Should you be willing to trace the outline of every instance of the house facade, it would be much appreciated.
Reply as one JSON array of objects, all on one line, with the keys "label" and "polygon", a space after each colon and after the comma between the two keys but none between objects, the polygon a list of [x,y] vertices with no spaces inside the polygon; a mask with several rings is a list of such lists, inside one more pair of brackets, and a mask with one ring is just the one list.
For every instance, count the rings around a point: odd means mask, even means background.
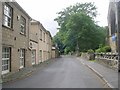
[{"label": "house facade", "polygon": [[1,73],[4,75],[11,74],[19,71],[27,67],[31,67],[52,58],[52,37],[49,31],[46,30],[40,22],[32,19],[17,2],[0,2],[0,61],[1,59],[0,63],[2,67]]},{"label": "house facade", "polygon": [[47,40],[46,41],[47,45],[46,43],[47,47],[47,51],[46,49],[47,53],[47,60],[51,59],[52,57],[52,37],[49,31],[47,31],[46,34],[47,38],[46,36]]},{"label": "house facade", "polygon": [[31,48],[31,55],[32,65],[39,64],[39,29],[37,28],[39,28],[37,24],[37,21],[36,23],[33,19],[31,22],[30,29],[29,38],[30,36],[29,44],[32,45],[28,48]]},{"label": "house facade", "polygon": [[120,9],[120,2],[110,2],[109,5],[108,16],[108,20],[109,34],[109,45],[111,46],[112,52],[116,53],[117,51],[118,53],[118,29],[120,28],[118,28],[120,25],[119,24],[119,20],[118,20],[120,17],[120,12],[118,12]]},{"label": "house facade", "polygon": [[[45,61],[49,59],[51,59],[52,55],[52,45],[51,41],[52,43],[52,38],[50,32],[46,30],[40,22],[35,20],[32,20],[31,23],[30,30],[31,34],[35,33],[33,34],[37,36],[36,40],[37,38],[36,42],[37,41],[38,44],[31,46],[37,49],[36,52],[36,56],[37,60],[36,58],[37,62],[36,60],[37,63],[35,64],[38,64]],[[34,48],[33,50],[35,50]]]},{"label": "house facade", "polygon": [[31,53],[29,52],[31,52],[29,48],[29,27],[31,18],[30,17],[22,8],[17,2],[2,2],[2,5],[0,5],[0,10],[0,14],[2,14],[2,29],[0,29],[0,30],[2,33],[2,64],[2,74],[6,74],[10,72],[16,72],[20,70],[25,67],[30,67],[31,65],[31,58],[29,57]]},{"label": "house facade", "polygon": [[52,47],[52,58],[56,58],[59,57],[59,52],[58,48],[54,45]]},{"label": "house facade", "polygon": [[39,41],[39,48],[41,51],[42,58],[42,62],[43,62],[52,58],[52,37],[49,31],[48,31],[44,28],[42,24],[40,24],[40,29],[41,39]]}]

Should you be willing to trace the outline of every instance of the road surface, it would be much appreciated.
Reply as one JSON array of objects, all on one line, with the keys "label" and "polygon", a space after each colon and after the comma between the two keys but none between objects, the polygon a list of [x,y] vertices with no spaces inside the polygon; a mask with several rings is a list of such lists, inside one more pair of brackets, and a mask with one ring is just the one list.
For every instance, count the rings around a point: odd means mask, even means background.
[{"label": "road surface", "polygon": [[3,84],[3,88],[103,88],[104,86],[101,80],[97,77],[95,73],[94,73],[88,68],[81,63],[76,57],[70,56],[62,56],[62,57],[58,59],[52,63],[49,64],[45,67],[32,74],[31,76],[25,78],[11,83]]}]

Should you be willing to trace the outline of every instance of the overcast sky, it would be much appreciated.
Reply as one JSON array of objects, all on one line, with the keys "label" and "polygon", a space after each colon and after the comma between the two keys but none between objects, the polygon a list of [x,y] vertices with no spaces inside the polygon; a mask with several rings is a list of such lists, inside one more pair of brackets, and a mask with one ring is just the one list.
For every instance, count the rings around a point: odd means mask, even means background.
[{"label": "overcast sky", "polygon": [[79,3],[91,2],[95,2],[95,4],[97,8],[98,14],[99,14],[96,19],[96,21],[100,21],[98,23],[98,25],[103,26],[107,26],[107,16],[108,10],[109,0],[16,0],[25,11],[34,19],[40,21],[47,30],[50,31],[52,36],[54,36],[56,34],[57,30],[56,28],[58,27],[57,24],[58,23],[53,20],[58,16],[56,13],[71,5],[73,5],[78,2]]}]

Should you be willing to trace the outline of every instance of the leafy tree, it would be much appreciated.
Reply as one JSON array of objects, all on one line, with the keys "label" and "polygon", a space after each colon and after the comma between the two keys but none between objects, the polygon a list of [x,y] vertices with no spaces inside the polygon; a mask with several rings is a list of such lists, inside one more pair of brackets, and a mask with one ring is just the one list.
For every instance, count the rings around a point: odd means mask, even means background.
[{"label": "leafy tree", "polygon": [[64,44],[62,42],[61,38],[59,34],[56,34],[53,39],[54,44],[58,44],[57,45],[61,54],[64,53]]},{"label": "leafy tree", "polygon": [[59,29],[59,34],[61,35],[59,35],[63,43],[66,41],[67,31],[69,30],[66,29],[66,25],[72,13],[73,14],[82,12],[92,17],[92,18],[96,17],[97,13],[96,8],[94,4],[95,3],[76,3],[76,4],[72,6],[72,5],[57,13],[58,15],[59,16],[55,19],[53,20],[57,21],[58,24],[60,28]]},{"label": "leafy tree", "polygon": [[105,28],[99,26],[95,24],[94,18],[96,17],[97,13],[95,5],[92,3],[86,3],[80,4],[82,3],[78,3],[72,6],[68,7],[62,11],[61,10],[58,14],[59,16],[54,20],[57,21],[60,28],[59,27],[59,32],[54,36],[54,40],[58,45],[61,51],[63,51],[65,48],[65,52],[68,53],[72,51],[74,52],[77,51],[86,51],[90,49],[96,50],[95,49],[99,48],[99,44],[105,44],[105,36],[106,38]]},{"label": "leafy tree", "polygon": [[61,11],[56,14],[60,15],[54,20],[58,22],[58,25],[62,27],[63,25],[64,27],[64,25],[67,21],[68,20],[70,15],[72,14],[79,13],[81,12],[86,14],[92,17],[96,17],[97,13],[96,8],[94,4],[95,3],[76,3],[76,4],[72,6],[72,5],[68,7],[62,11]]},{"label": "leafy tree", "polygon": [[[99,46],[100,40],[100,36],[99,38],[100,33],[98,32],[97,27],[91,17],[83,13],[78,13],[71,15],[70,19],[69,19],[67,24],[66,25],[67,30],[68,28],[67,37],[66,39],[68,44],[69,42],[72,46],[73,47],[75,47],[79,49],[79,51],[85,51],[92,48],[93,49],[97,48],[98,44]],[[74,41],[76,44],[76,45],[74,44],[72,45],[72,41],[73,43],[72,39],[74,39]]]}]

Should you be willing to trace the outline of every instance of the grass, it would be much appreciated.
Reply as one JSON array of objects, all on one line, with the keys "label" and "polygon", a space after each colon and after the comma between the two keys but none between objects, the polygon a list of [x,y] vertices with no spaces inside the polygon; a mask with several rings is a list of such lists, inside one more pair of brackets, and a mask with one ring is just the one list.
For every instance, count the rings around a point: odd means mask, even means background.
[{"label": "grass", "polygon": [[95,62],[96,62],[96,60],[90,60],[88,61]]}]

